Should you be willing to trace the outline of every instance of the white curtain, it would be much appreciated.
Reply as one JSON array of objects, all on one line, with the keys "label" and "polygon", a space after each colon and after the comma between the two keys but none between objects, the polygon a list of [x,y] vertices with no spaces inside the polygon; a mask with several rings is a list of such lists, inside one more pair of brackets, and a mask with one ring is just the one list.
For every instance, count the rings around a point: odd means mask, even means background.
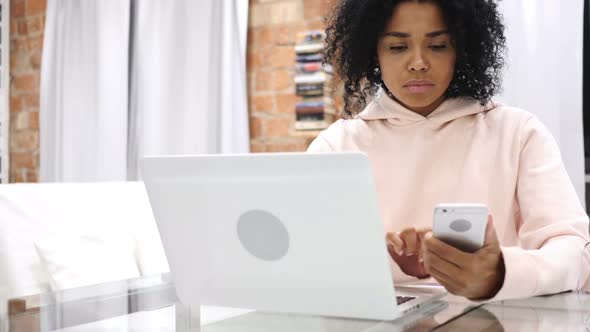
[{"label": "white curtain", "polygon": [[537,115],[553,134],[560,147],[565,166],[580,198],[581,202],[585,207],[584,157],[582,112],[583,46],[583,0],[556,1],[552,0],[512,0],[499,2],[505,20],[508,51],[508,64],[504,78],[504,91],[498,99],[508,104],[525,109]]},{"label": "white curtain", "polygon": [[132,83],[129,152],[129,171],[131,179],[136,177],[137,159],[144,155],[165,154],[242,153],[249,152],[249,140],[246,91],[245,62],[246,35],[247,29],[243,15],[247,15],[247,0],[210,0],[206,1],[182,0],[169,1],[153,0],[139,0],[134,3],[133,28]]},{"label": "white curtain", "polygon": [[129,1],[117,0],[83,1],[75,0],[48,0],[41,77],[40,136],[41,181],[84,181],[121,180],[126,178],[126,142],[127,134]]},{"label": "white curtain", "polygon": [[48,5],[42,74],[41,137],[41,181],[99,181],[130,180],[138,178],[137,162],[144,154],[244,153],[249,151],[249,141],[245,66],[248,2],[243,0],[108,0],[80,1],[49,0]]}]

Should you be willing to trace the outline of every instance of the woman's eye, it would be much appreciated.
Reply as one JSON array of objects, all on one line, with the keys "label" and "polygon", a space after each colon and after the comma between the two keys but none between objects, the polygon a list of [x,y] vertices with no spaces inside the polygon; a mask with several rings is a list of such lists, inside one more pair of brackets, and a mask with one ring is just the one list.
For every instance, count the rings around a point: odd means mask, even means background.
[{"label": "woman's eye", "polygon": [[407,46],[391,46],[388,48],[392,51],[399,52],[404,50],[407,49]]},{"label": "woman's eye", "polygon": [[447,48],[447,45],[445,44],[441,44],[439,45],[433,45],[429,46],[431,49],[436,50],[443,50]]}]

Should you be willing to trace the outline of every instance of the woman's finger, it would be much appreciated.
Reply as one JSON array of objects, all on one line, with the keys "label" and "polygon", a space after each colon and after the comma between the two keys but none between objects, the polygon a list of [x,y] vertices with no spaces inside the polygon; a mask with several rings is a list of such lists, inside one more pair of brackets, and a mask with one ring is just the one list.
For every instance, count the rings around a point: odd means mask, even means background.
[{"label": "woman's finger", "polygon": [[397,255],[399,256],[403,255],[404,251],[405,248],[404,243],[400,236],[399,232],[395,232],[393,233],[388,233],[388,238],[389,242],[393,247]]},{"label": "woman's finger", "polygon": [[450,293],[456,295],[461,295],[463,291],[463,288],[459,286],[456,282],[453,277],[449,276],[443,272],[440,271],[435,268],[429,268],[431,269],[427,272],[435,279]]},{"label": "woman's finger", "polygon": [[406,255],[417,255],[419,252],[419,246],[418,235],[415,229],[416,228],[410,228],[402,231],[400,234],[401,239],[404,241],[406,248]]}]

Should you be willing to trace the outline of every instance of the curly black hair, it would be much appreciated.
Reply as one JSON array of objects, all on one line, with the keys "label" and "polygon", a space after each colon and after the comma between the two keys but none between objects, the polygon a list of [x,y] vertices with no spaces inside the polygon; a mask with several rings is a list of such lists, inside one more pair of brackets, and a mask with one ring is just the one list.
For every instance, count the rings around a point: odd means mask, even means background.
[{"label": "curly black hair", "polygon": [[[367,96],[375,93],[382,83],[381,73],[378,69],[377,46],[378,40],[392,14],[395,7],[401,2],[410,0],[339,0],[331,15],[327,17],[326,44],[323,61],[333,66],[336,73],[344,83],[344,99],[345,105],[343,115],[348,118],[365,107]],[[500,90],[502,68],[504,64],[505,45],[504,26],[496,0],[412,0],[422,2],[435,2],[441,9],[456,52],[456,62],[453,78],[446,92],[448,98],[463,96],[475,98],[483,105]]]}]

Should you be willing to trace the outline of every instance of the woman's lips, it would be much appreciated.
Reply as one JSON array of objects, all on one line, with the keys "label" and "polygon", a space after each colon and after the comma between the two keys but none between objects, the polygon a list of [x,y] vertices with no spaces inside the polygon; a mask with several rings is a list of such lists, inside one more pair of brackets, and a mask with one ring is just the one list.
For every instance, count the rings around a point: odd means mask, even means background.
[{"label": "woman's lips", "polygon": [[430,82],[431,81],[419,80],[413,80],[404,84],[403,88],[405,88],[408,92],[413,93],[424,93],[429,91],[434,87],[434,83]]}]

